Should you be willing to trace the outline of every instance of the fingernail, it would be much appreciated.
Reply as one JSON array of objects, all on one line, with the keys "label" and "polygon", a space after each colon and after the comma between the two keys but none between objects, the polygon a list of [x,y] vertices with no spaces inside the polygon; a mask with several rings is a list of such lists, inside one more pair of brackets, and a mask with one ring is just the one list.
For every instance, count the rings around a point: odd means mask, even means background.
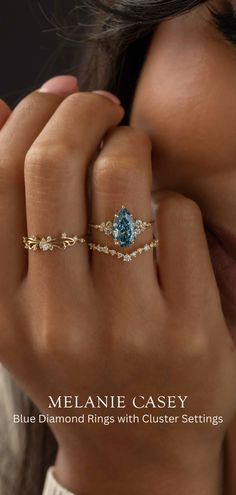
[{"label": "fingernail", "polygon": [[60,75],[62,76],[57,76],[50,79],[43,84],[38,90],[40,92],[47,93],[51,93],[59,95],[64,95],[71,94],[79,90],[78,83],[78,81],[76,77],[69,75]]},{"label": "fingernail", "polygon": [[97,90],[92,92],[103,96],[107,98],[116,104],[121,105],[121,102],[119,98],[113,94],[107,91],[101,90]]}]

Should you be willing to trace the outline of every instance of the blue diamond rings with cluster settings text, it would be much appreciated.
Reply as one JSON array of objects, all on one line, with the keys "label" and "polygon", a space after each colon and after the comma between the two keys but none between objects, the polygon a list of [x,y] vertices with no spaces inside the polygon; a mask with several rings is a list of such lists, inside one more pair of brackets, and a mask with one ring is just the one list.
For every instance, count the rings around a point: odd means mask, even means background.
[{"label": "blue diamond rings with cluster settings text", "polygon": [[136,237],[143,232],[148,228],[152,226],[152,221],[147,222],[139,219],[135,220],[133,216],[125,206],[121,206],[123,207],[115,214],[113,222],[109,220],[100,224],[90,224],[90,228],[96,229],[100,231],[105,233],[105,235],[112,236],[115,244],[121,247],[126,248],[134,244]]}]

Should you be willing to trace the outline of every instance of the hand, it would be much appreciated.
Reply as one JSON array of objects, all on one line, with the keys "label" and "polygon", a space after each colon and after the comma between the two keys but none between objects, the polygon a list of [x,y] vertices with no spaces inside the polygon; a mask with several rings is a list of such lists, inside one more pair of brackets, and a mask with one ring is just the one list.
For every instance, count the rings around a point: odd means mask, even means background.
[{"label": "hand", "polygon": [[[122,107],[97,94],[77,93],[65,98],[36,92],[25,99],[14,112],[0,133],[1,193],[1,235],[0,358],[44,414],[78,416],[78,410],[48,410],[49,397],[79,395],[82,401],[90,395],[125,395],[128,403],[135,396],[180,395],[188,397],[185,413],[191,415],[224,416],[224,423],[218,426],[180,423],[159,427],[154,424],[98,426],[87,424],[50,424],[60,446],[55,475],[72,491],[137,495],[158,488],[163,495],[174,489],[176,494],[216,493],[218,488],[221,448],[227,427],[235,411],[236,360],[235,349],[222,313],[218,291],[210,261],[199,208],[190,200],[174,193],[161,195],[157,219],[160,243],[158,251],[158,272],[151,250],[128,264],[104,254],[93,252],[91,258],[86,243],[60,252],[29,252],[23,249],[21,238],[26,232],[41,236],[63,232],[85,236],[89,219],[95,224],[111,218],[123,203],[133,212],[134,217],[149,220],[151,216],[151,146],[148,137],[138,129],[116,127],[123,117]],[[88,214],[86,179],[88,167],[97,153],[91,176],[92,203]],[[111,239],[98,232],[93,232],[95,242],[112,245]],[[140,246],[151,240],[151,232],[148,228],[135,242]],[[177,407],[173,414],[180,415],[184,412]],[[113,408],[105,414],[119,414]],[[103,150],[97,152],[103,138]],[[167,417],[173,413],[165,409]]]}]

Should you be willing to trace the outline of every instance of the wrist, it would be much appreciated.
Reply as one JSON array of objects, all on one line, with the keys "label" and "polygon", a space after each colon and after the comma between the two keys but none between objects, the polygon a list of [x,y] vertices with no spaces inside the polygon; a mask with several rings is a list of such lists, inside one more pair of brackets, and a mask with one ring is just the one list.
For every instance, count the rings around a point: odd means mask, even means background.
[{"label": "wrist", "polygon": [[221,495],[222,491],[222,459],[220,454],[206,458],[200,463],[198,458],[193,456],[192,460],[184,458],[180,455],[179,461],[174,465],[169,462],[168,458],[161,462],[153,463],[148,465],[146,459],[137,463],[130,462],[126,459],[125,463],[120,462],[120,458],[116,460],[110,456],[107,458],[99,453],[97,457],[83,456],[76,454],[69,454],[59,449],[54,471],[56,478],[60,484],[70,491],[79,495],[83,493],[90,495],[96,492],[97,495],[106,495],[112,493],[115,495],[143,495],[150,491],[164,495],[168,495],[172,493],[178,495]]},{"label": "wrist", "polygon": [[[158,487],[158,494],[165,495],[175,494],[176,495],[222,495],[222,463],[220,459],[216,464],[211,464],[203,466],[199,466],[196,460],[196,465],[190,464],[187,469],[170,469],[158,470],[156,487]],[[143,495],[146,493],[144,489]]]}]

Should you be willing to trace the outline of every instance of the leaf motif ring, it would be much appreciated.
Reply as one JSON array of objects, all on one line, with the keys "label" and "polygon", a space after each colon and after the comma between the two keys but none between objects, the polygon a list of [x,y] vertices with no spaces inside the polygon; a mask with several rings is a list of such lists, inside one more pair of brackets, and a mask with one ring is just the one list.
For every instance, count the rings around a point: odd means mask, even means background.
[{"label": "leaf motif ring", "polygon": [[79,243],[84,244],[86,240],[76,235],[72,236],[69,236],[65,233],[63,233],[58,237],[47,236],[43,237],[38,237],[34,235],[30,236],[24,236],[23,241],[25,248],[31,251],[35,251],[40,250],[44,252],[48,251],[52,251],[55,249],[65,250],[66,248],[71,247]]}]

